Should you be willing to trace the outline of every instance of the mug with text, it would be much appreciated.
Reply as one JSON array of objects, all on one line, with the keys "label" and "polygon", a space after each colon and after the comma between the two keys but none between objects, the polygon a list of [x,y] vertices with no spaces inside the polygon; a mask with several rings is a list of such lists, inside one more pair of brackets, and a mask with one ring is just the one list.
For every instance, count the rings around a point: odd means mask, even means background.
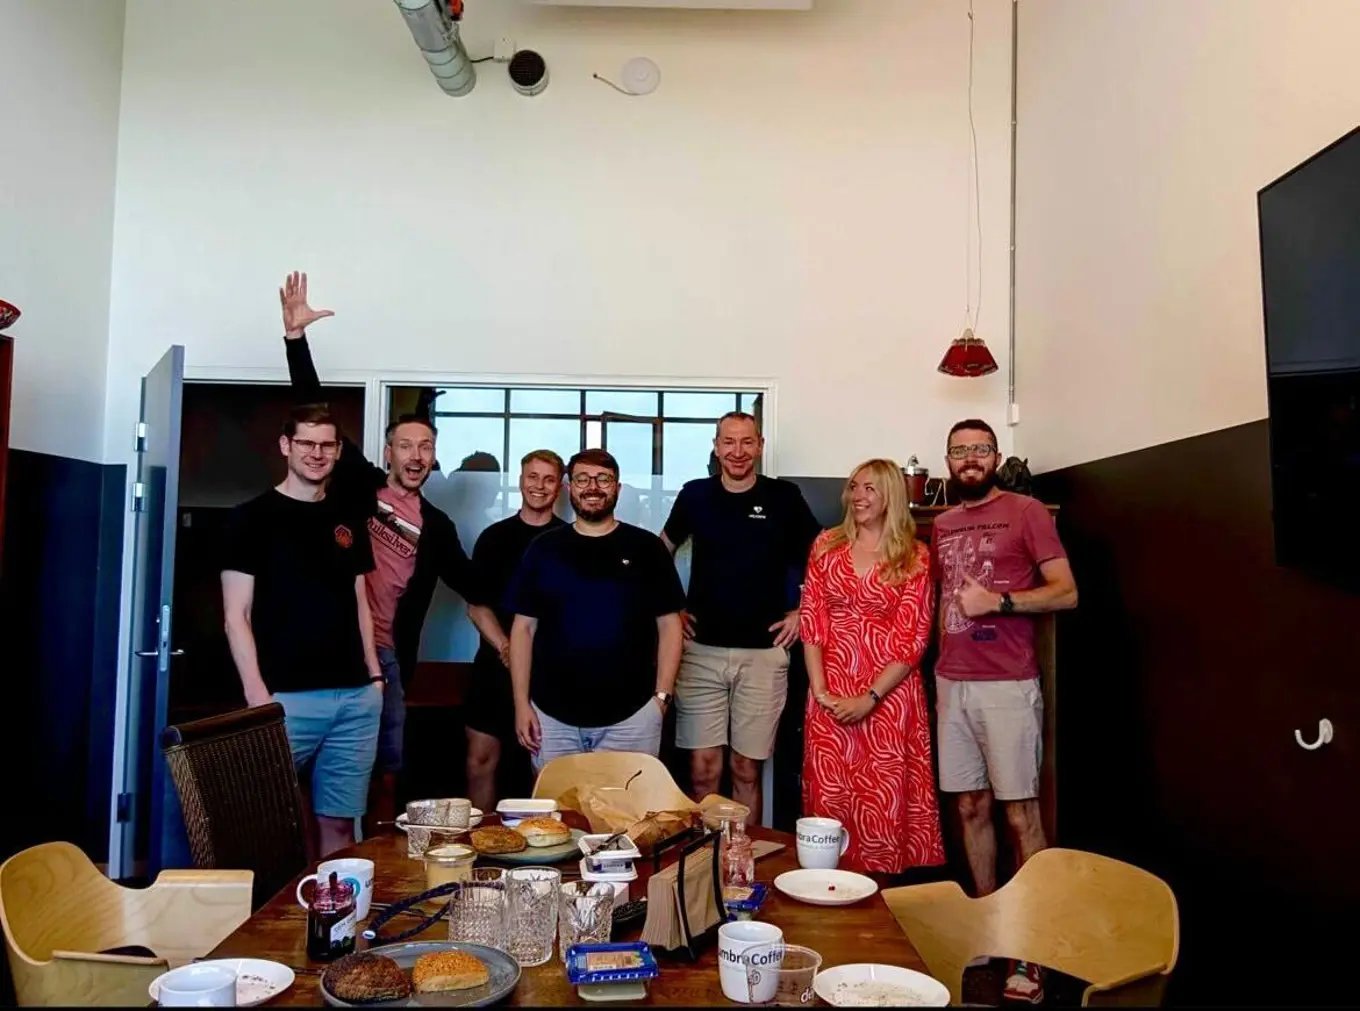
[{"label": "mug with text", "polygon": [[800,867],[811,869],[835,869],[841,856],[845,853],[850,841],[849,831],[836,819],[816,817],[806,817],[796,820],[797,855]]},{"label": "mug with text", "polygon": [[764,921],[747,920],[727,922],[720,927],[718,933],[718,968],[721,987],[724,994],[729,1000],[744,1003],[750,1002],[750,992],[747,981],[748,949],[769,947],[783,941],[783,932],[779,927]]},{"label": "mug with text", "polygon": [[338,881],[349,883],[354,889],[357,920],[362,921],[369,917],[373,894],[374,872],[374,861],[362,858],[344,858],[321,862],[317,873],[308,875],[302,879],[297,888],[297,900],[304,909],[308,907],[303,894],[304,887],[310,882],[327,881],[332,872],[336,873]]}]

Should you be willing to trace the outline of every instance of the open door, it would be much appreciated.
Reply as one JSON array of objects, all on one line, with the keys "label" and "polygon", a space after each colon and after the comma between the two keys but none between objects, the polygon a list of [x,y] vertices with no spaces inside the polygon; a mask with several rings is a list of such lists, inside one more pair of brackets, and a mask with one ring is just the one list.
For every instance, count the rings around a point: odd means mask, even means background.
[{"label": "open door", "polygon": [[181,652],[174,647],[172,611],[184,376],[184,347],[175,344],[142,380],[140,420],[137,433],[138,467],[132,494],[134,552],[128,639],[130,650],[123,714],[122,776],[117,796],[115,839],[111,850],[114,876],[155,876],[163,867],[189,867],[188,852],[178,801],[159,748],[159,735],[166,722],[171,664]]}]

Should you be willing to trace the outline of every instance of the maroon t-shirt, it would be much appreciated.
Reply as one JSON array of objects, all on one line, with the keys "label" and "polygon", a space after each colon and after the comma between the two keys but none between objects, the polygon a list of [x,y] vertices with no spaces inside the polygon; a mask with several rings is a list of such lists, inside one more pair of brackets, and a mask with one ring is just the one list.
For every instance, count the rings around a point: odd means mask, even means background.
[{"label": "maroon t-shirt", "polygon": [[1030,497],[1003,491],[981,504],[958,506],[937,517],[933,525],[932,550],[941,580],[942,642],[935,673],[955,680],[1016,680],[1038,676],[1034,644],[1035,628],[1032,616],[990,614],[973,620],[963,615],[953,595],[967,574],[986,587],[1000,593],[1030,589],[1042,584],[1041,563],[1066,556],[1053,520],[1043,504]]}]

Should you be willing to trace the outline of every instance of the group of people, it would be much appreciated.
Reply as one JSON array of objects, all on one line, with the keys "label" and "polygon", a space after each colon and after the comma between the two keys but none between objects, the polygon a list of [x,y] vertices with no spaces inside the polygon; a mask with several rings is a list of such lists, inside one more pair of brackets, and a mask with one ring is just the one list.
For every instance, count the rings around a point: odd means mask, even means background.
[{"label": "group of people", "polygon": [[[281,703],[296,764],[309,769],[321,853],[352,844],[354,820],[369,811],[390,819],[403,749],[403,679],[411,676],[434,586],[441,579],[464,599],[481,638],[466,706],[469,796],[483,810],[494,805],[496,766],[507,748],[524,746],[537,768],[562,755],[599,750],[659,753],[665,714],[674,705],[676,745],[689,752],[694,795],[713,793],[727,768],[734,797],[761,819],[761,766],[771,755],[787,695],[789,648],[802,639],[809,681],[802,781],[804,813],[840,819],[851,830],[844,865],[887,874],[944,862],[927,692],[919,666],[938,623],[939,655],[935,667],[939,790],[957,797],[965,850],[979,895],[997,887],[992,802],[1002,803],[1023,860],[1045,845],[1038,800],[1043,717],[1033,615],[1076,606],[1076,586],[1052,519],[1040,502],[998,488],[996,433],[983,420],[963,420],[950,431],[945,454],[957,506],[936,517],[929,547],[918,539],[900,467],[880,458],[857,466],[844,487],[842,522],[823,532],[796,485],[757,473],[764,445],[756,417],[733,411],[716,423],[713,473],[683,487],[659,536],[616,519],[620,467],[604,449],[585,449],[567,460],[544,448],[521,460],[519,512],[483,530],[469,559],[452,521],[420,493],[436,465],[436,430],[428,415],[402,415],[387,428],[383,468],[371,465],[315,402],[291,413],[278,444],[289,468],[282,484],[236,509],[226,541],[222,575],[228,639],[248,704]],[[289,370],[299,401],[321,399],[304,330],[332,313],[309,307],[306,276],[293,273],[280,291]],[[672,555],[688,542],[693,552],[688,591],[682,587]],[[575,515],[569,524],[553,512],[564,483]]]}]

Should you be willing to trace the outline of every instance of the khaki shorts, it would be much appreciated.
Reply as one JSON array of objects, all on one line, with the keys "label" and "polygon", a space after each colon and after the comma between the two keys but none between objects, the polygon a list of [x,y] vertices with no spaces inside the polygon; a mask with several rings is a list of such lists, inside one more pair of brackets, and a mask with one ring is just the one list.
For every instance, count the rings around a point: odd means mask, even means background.
[{"label": "khaki shorts", "polygon": [[936,675],[940,790],[954,793],[991,790],[997,800],[1012,801],[1038,798],[1043,735],[1043,696],[1038,679],[1012,680],[954,680]]},{"label": "khaki shorts", "polygon": [[729,746],[737,753],[754,761],[770,758],[787,694],[789,655],[785,648],[747,649],[716,647],[686,641],[675,689],[677,747],[689,750]]}]

